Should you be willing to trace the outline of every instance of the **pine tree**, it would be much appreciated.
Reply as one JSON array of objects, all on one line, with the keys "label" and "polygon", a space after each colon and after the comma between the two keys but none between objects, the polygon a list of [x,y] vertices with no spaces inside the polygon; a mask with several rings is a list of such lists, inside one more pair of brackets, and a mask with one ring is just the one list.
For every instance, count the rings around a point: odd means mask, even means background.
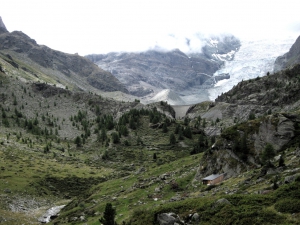
[{"label": "pine tree", "polygon": [[285,166],[284,159],[282,156],[282,154],[279,159],[279,167],[281,167]]},{"label": "pine tree", "polygon": [[263,164],[264,164],[274,157],[276,155],[275,151],[273,147],[270,143],[267,143],[262,155],[262,160]]},{"label": "pine tree", "polygon": [[111,203],[107,203],[105,209],[104,213],[102,218],[98,219],[100,220],[98,221],[104,225],[116,225],[115,219],[116,211],[112,206],[112,204]]},{"label": "pine tree", "polygon": [[143,143],[140,137],[138,135],[137,140],[137,145],[142,144],[143,144]]},{"label": "pine tree", "polygon": [[112,140],[114,144],[115,142],[115,144],[120,142],[120,139],[118,133],[114,132],[110,135],[112,135]]},{"label": "pine tree", "polygon": [[186,127],[183,132],[184,136],[188,138],[192,138],[192,132],[190,128],[191,127]]},{"label": "pine tree", "polygon": [[74,141],[74,143],[75,143],[77,147],[81,147],[81,138],[78,136],[77,136]]},{"label": "pine tree", "polygon": [[180,129],[180,125],[178,124],[175,128],[175,129],[174,133],[177,134],[178,134]]},{"label": "pine tree", "polygon": [[98,141],[101,141],[103,143],[107,138],[107,136],[105,128],[103,127],[101,130],[100,134],[98,136]]},{"label": "pine tree", "polygon": [[183,134],[183,129],[181,128],[179,128],[178,136],[178,140],[183,140],[184,139]]},{"label": "pine tree", "polygon": [[153,160],[156,160],[157,158],[157,154],[155,153],[153,153]]},{"label": "pine tree", "polygon": [[169,132],[168,131],[167,125],[168,124],[164,123],[162,128],[162,132],[165,133]]},{"label": "pine tree", "polygon": [[176,138],[173,132],[172,134],[171,132],[170,137],[170,145],[175,145],[176,143]]}]

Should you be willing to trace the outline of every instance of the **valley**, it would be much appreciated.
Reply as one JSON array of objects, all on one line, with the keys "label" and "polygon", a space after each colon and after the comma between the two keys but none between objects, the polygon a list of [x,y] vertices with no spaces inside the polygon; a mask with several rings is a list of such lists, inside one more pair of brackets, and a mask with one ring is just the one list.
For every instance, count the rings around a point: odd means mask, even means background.
[{"label": "valley", "polygon": [[[137,94],[148,93],[146,89],[130,88],[116,78],[113,71],[108,72],[100,68],[84,57],[62,53],[38,44],[22,32],[9,32],[0,24],[0,223],[5,224],[86,224],[91,225],[104,224],[108,213],[117,224],[129,225],[152,224],[300,224],[300,95],[300,63],[297,59],[298,40],[293,45],[285,57],[284,69],[273,72],[269,69],[275,61],[282,64],[282,57],[276,60],[277,55],[287,51],[290,41],[284,42],[266,56],[263,48],[259,60],[242,48],[260,49],[260,46],[244,45],[217,73],[225,78],[230,73],[230,80],[221,80],[218,84],[231,83],[218,88],[224,93],[214,92],[209,96],[216,96],[215,102],[207,98],[196,104],[184,104],[188,96],[177,98],[175,91],[164,89],[160,99],[153,97],[151,103],[145,104]],[[180,66],[191,59],[182,52],[176,50],[167,54],[169,58],[175,57]],[[218,183],[209,185],[203,184],[203,178],[223,174],[226,178]],[[61,209],[49,217],[44,214],[53,207]],[[195,77],[189,74],[190,81],[182,84],[182,91]],[[163,53],[153,51],[146,54],[163,57]],[[261,65],[262,61],[266,62],[258,72],[254,65]],[[164,64],[165,68],[176,71],[175,67]],[[214,54],[213,48],[207,48],[207,53]],[[212,64],[218,68],[222,64],[218,61]],[[131,57],[135,58],[128,53],[117,57]],[[164,96],[174,101],[173,107]],[[194,92],[194,99],[200,99],[198,93]],[[193,55],[199,60],[204,55]],[[211,80],[217,70],[210,73]],[[243,73],[247,79],[239,80]],[[229,52],[233,50],[221,44]],[[236,81],[229,91],[232,80]],[[239,69],[238,60],[243,62]],[[106,60],[116,55],[110,54]],[[236,39],[230,39],[237,45]],[[214,90],[211,86],[206,91]],[[180,106],[175,102],[182,101]]]}]

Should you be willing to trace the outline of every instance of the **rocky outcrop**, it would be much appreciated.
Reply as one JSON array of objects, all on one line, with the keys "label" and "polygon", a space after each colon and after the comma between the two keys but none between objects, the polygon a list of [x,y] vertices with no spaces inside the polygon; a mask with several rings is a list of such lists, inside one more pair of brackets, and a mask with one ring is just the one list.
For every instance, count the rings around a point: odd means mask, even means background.
[{"label": "rocky outcrop", "polygon": [[274,72],[276,72],[283,69],[289,68],[295,65],[296,64],[300,63],[300,35],[292,46],[288,52],[282,56],[279,56],[276,60],[274,66]]},{"label": "rocky outcrop", "polygon": [[227,199],[223,198],[222,198],[220,199],[219,199],[215,202],[213,203],[212,208],[216,208],[220,206],[231,205],[232,205]]},{"label": "rocky outcrop", "polygon": [[46,46],[41,46],[37,44],[35,40],[32,39],[25,34],[19,31],[0,33],[0,50],[5,53],[9,53],[14,58],[16,58],[26,64],[34,65],[37,69],[57,80],[65,81],[62,83],[68,83],[71,85],[75,85],[81,89],[86,90],[97,89],[103,91],[118,91],[127,92],[126,88],[110,73],[101,69],[89,60],[76,54],[69,54],[54,50],[51,49]]},{"label": "rocky outcrop", "polygon": [[163,90],[158,93],[148,101],[151,102],[156,102],[165,101],[169,103],[167,104],[174,105],[186,105],[186,104],[182,98],[174,91],[169,89],[164,89],[166,90]]},{"label": "rocky outcrop", "polygon": [[178,217],[175,213],[162,213],[157,216],[157,220],[160,225],[173,225],[177,222],[181,222],[180,221]]},{"label": "rocky outcrop", "polygon": [[[195,176],[195,179],[199,181],[203,178],[212,174],[217,174],[226,173],[226,179],[228,178],[237,176],[248,168],[248,165],[245,163],[236,155],[234,153],[231,149],[220,149],[218,150],[211,150],[207,152],[206,153],[203,157],[200,163],[200,165]],[[230,144],[226,147],[230,148]]]},{"label": "rocky outcrop", "polygon": [[[223,133],[221,137],[204,155],[202,159],[197,173],[195,179],[200,180],[207,175],[218,173],[226,173],[226,178],[238,175],[247,169],[259,166],[261,163],[260,158],[264,150],[268,143],[271,144],[276,152],[280,151],[289,143],[293,140],[298,131],[295,128],[298,123],[300,123],[300,115],[282,113],[265,117],[258,120],[254,123],[253,121],[246,122],[240,126],[238,125],[234,128],[227,128],[232,130],[234,129],[238,130],[234,135],[230,137]],[[246,131],[247,133],[247,146],[252,152],[245,157],[243,157],[243,148],[240,152],[234,148],[237,139],[241,138]]]},{"label": "rocky outcrop", "polygon": [[259,127],[258,133],[253,134],[252,138],[254,139],[254,148],[256,152],[258,155],[262,152],[266,145],[268,143],[272,144],[275,150],[279,150],[294,137],[295,133],[295,129],[294,124],[297,120],[297,119],[293,121],[282,114],[278,114],[278,115],[271,116],[266,120],[262,122],[261,123]]},{"label": "rocky outcrop", "polygon": [[4,33],[8,32],[5,25],[2,20],[1,15],[0,17],[0,34],[3,33]]},{"label": "rocky outcrop", "polygon": [[[210,39],[205,46],[202,53],[186,54],[177,49],[170,51],[164,51],[150,50],[145,52],[133,53],[111,53],[103,55],[91,55],[85,56],[104,69],[111,72],[115,76],[124,84],[131,94],[141,97],[152,93],[156,93],[163,89],[171,89],[179,92],[195,86],[203,85],[207,80],[211,79],[213,74],[223,65],[224,61],[232,60],[235,52],[239,49],[240,45],[239,40],[232,36],[223,39],[219,38]],[[216,79],[227,79],[228,76],[223,77],[221,76]],[[211,85],[211,81],[206,85]]]},{"label": "rocky outcrop", "polygon": [[41,223],[49,223],[50,221],[51,220],[57,217],[62,208],[66,207],[64,206],[66,205],[62,205],[60,206],[56,206],[52,207],[45,212],[45,214],[41,215],[43,216],[38,219],[38,221]]}]

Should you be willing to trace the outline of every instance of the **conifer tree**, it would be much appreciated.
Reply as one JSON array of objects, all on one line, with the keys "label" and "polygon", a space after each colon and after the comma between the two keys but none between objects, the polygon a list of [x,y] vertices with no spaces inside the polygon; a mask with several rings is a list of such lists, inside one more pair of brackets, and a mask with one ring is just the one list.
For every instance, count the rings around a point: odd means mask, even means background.
[{"label": "conifer tree", "polygon": [[168,124],[164,123],[162,128],[162,132],[165,133],[169,132],[168,131],[167,125]]},{"label": "conifer tree", "polygon": [[111,203],[107,203],[105,209],[104,213],[102,218],[98,219],[100,220],[98,221],[104,225],[116,225],[115,219],[116,211],[112,206],[112,204]]},{"label": "conifer tree", "polygon": [[171,132],[170,137],[170,145],[175,145],[176,143],[176,138],[173,132],[172,134]]},{"label": "conifer tree", "polygon": [[267,143],[265,148],[262,154],[262,160],[263,164],[264,164],[274,157],[276,155],[275,151],[273,147],[270,143]]}]

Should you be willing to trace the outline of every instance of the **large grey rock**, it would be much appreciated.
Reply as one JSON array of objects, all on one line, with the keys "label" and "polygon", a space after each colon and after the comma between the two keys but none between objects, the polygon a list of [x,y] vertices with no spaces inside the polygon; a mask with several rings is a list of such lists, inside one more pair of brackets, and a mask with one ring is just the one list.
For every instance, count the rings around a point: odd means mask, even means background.
[{"label": "large grey rock", "polygon": [[295,180],[300,174],[293,174],[295,175],[287,176],[284,178],[284,182],[285,184],[290,183],[294,181],[295,181]]},{"label": "large grey rock", "polygon": [[248,165],[243,162],[237,155],[235,155],[233,151],[228,149],[221,149],[217,150],[211,150],[210,153],[212,154],[205,154],[202,159],[200,163],[200,165],[195,176],[195,179],[201,181],[202,178],[216,173],[226,173],[226,178],[237,176],[243,171],[246,170]]},{"label": "large grey rock", "polygon": [[158,221],[160,225],[174,225],[174,223],[179,222],[179,219],[178,219],[176,214],[174,213],[162,213],[157,216],[157,221]]},{"label": "large grey rock", "polygon": [[65,207],[65,205],[60,205],[62,206],[55,206],[47,210],[45,214],[38,219],[38,221],[42,223],[46,223],[50,222],[50,220],[56,217],[57,217],[57,216],[61,210],[61,209]]},{"label": "large grey rock", "polygon": [[272,144],[275,150],[278,150],[291,139],[294,135],[294,122],[286,116],[282,114],[278,114],[276,119],[278,120],[278,121],[277,125],[272,123],[272,118],[261,123],[258,133],[253,135],[255,150],[259,155],[262,152],[266,145],[268,143]]},{"label": "large grey rock", "polygon": [[191,220],[193,221],[191,222],[194,222],[198,223],[200,221],[200,217],[198,213],[194,213],[192,216]]},{"label": "large grey rock", "polygon": [[221,205],[224,205],[222,206],[227,205],[231,205],[231,204],[227,199],[223,198],[221,199],[220,199],[213,203],[212,208],[215,208]]}]

